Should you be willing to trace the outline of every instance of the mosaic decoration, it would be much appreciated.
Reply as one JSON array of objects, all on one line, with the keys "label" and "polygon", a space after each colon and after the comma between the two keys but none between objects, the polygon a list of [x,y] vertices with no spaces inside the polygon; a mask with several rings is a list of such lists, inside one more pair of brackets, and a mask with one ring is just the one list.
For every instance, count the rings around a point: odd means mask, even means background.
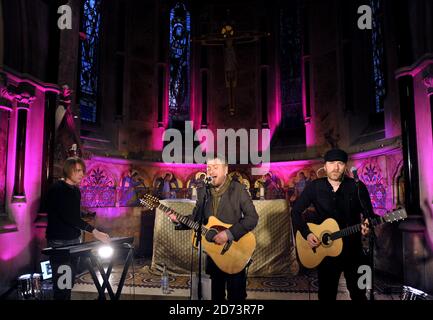
[{"label": "mosaic decoration", "polygon": [[100,167],[95,168],[90,170],[86,177],[83,181],[80,188],[82,196],[82,206],[91,208],[92,207],[114,207],[116,204],[116,187],[114,181],[106,171],[106,170]]},{"label": "mosaic decoration", "polygon": [[139,175],[138,171],[134,170],[123,175],[119,189],[119,206],[124,207],[135,207],[140,205],[139,199],[147,193],[149,192],[149,188],[145,184],[144,179]]},{"label": "mosaic decoration", "polygon": [[368,163],[370,164],[365,165],[361,173],[360,178],[364,183],[368,189],[373,207],[375,212],[382,211],[386,212],[386,189],[385,184],[386,182],[381,172],[380,168],[373,163]]}]

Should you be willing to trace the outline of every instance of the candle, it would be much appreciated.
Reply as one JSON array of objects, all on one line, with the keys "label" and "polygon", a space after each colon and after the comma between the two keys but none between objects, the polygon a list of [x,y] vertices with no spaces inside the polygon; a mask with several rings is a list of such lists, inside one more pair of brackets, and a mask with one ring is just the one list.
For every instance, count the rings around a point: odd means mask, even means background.
[{"label": "candle", "polygon": [[263,200],[265,196],[265,191],[263,186],[261,186],[260,189],[260,199]]}]

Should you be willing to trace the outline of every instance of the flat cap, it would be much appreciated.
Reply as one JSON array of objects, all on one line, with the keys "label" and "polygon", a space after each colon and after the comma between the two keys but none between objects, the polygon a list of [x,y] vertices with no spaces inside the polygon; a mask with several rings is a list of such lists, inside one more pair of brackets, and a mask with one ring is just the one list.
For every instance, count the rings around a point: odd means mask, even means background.
[{"label": "flat cap", "polygon": [[347,163],[348,159],[348,154],[344,151],[340,149],[332,149],[328,151],[327,151],[324,157],[324,161],[326,162],[331,161],[341,161],[345,163]]}]

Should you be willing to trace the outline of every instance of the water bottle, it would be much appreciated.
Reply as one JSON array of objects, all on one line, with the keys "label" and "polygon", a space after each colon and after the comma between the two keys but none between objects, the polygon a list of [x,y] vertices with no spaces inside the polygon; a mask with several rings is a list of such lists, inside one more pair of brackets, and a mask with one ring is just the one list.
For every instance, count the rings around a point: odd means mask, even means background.
[{"label": "water bottle", "polygon": [[161,285],[162,293],[165,294],[169,294],[170,291],[169,286],[169,276],[167,270],[166,265],[164,264],[162,276],[161,281]]}]

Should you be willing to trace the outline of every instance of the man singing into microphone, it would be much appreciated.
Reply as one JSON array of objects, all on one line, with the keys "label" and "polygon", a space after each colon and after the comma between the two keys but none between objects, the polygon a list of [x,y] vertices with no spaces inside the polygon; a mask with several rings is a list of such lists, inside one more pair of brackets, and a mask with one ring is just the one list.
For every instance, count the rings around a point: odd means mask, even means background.
[{"label": "man singing into microphone", "polygon": [[[213,215],[223,222],[233,226],[216,234],[211,240],[220,245],[223,245],[229,241],[236,241],[250,231],[254,229],[258,222],[258,215],[251,199],[244,185],[234,179],[232,180],[228,174],[228,164],[222,156],[212,158],[209,158],[207,162],[207,175],[206,182],[210,184],[210,194],[206,202],[204,202],[206,187],[198,188],[198,199],[192,215],[193,220],[198,221],[200,212],[204,212],[204,224],[206,224],[209,216]],[[227,287],[227,299],[237,301],[246,299],[246,268],[236,274],[228,274],[219,269],[209,256],[207,256],[206,267],[206,272],[211,276],[212,284],[212,300],[223,301],[226,297],[226,285]],[[171,213],[170,218],[173,222],[177,222],[176,216]]]},{"label": "man singing into microphone", "polygon": [[[319,225],[328,218],[332,218],[337,221],[340,229],[360,223],[363,215],[363,221],[361,233],[365,236],[369,233],[368,222],[367,218],[372,217],[374,213],[368,191],[364,184],[346,176],[345,171],[348,158],[347,153],[339,149],[331,149],[324,155],[324,168],[326,177],[315,180],[308,184],[294,205],[292,212],[293,221],[296,228],[308,242],[313,249],[321,244],[317,236],[311,232],[306,222],[312,222]],[[358,287],[357,283],[360,275],[356,272],[362,263],[362,245],[360,232],[343,238],[343,246],[342,253],[336,257],[326,257],[318,267],[319,290],[318,295],[319,300],[336,300],[340,274],[344,272],[347,286],[352,300],[366,300],[366,292]],[[305,216],[304,212],[312,204],[316,210],[313,216]]]}]

